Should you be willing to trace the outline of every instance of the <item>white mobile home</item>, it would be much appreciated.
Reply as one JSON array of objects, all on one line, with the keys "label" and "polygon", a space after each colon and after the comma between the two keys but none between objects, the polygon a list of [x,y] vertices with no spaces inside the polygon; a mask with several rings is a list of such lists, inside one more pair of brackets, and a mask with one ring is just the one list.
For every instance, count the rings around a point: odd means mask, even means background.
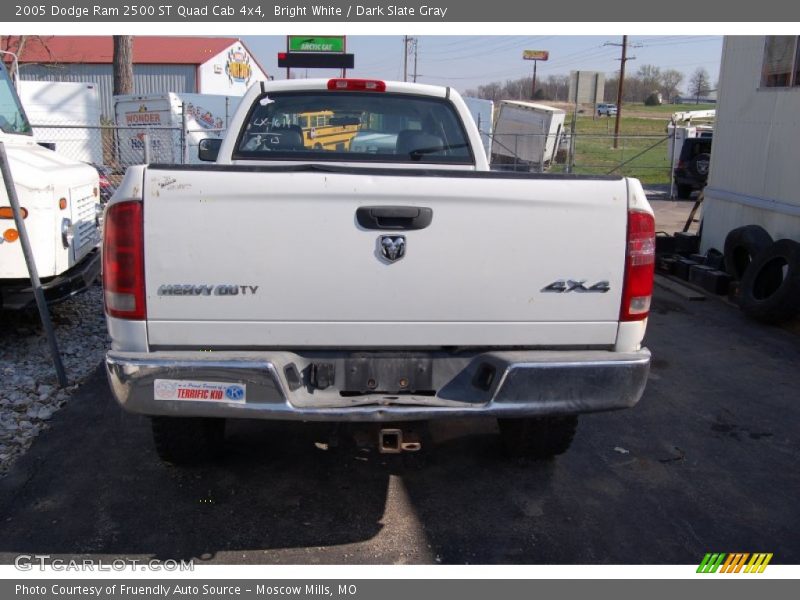
[{"label": "white mobile home", "polygon": [[724,41],[718,96],[717,112],[709,179],[705,192],[702,247],[722,249],[728,232],[739,226],[754,224],[764,227],[774,239],[789,238],[800,242],[800,91],[800,36],[727,36]]}]

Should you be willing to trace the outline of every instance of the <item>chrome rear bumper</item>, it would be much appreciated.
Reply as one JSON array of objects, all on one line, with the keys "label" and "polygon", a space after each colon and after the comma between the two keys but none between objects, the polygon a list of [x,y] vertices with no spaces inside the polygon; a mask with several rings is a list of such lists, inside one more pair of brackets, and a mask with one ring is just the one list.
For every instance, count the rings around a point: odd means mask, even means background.
[{"label": "chrome rear bumper", "polygon": [[[643,392],[649,371],[650,351],[643,349],[632,353],[604,351],[499,351],[453,355],[442,353],[428,353],[433,371],[433,389],[423,395],[394,393],[342,394],[343,370],[350,355],[346,353],[238,352],[173,352],[129,353],[112,351],[107,354],[106,367],[114,397],[124,409],[134,413],[153,415],[324,421],[366,421],[383,422],[470,416],[517,417],[574,414],[626,408],[637,404]],[[156,399],[157,395],[164,397],[163,385],[175,387],[191,386],[227,390],[228,385],[237,393],[218,399]],[[323,390],[313,387],[308,377],[311,366],[322,362],[333,365],[331,384]],[[155,393],[156,379],[160,382],[159,394]],[[300,373],[300,381],[290,375]]]}]

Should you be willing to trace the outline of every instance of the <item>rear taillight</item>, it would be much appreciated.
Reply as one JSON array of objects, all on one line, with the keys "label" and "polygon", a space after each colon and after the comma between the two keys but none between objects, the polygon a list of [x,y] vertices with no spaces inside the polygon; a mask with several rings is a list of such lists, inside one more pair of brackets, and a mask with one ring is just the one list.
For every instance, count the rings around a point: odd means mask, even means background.
[{"label": "rear taillight", "polygon": [[143,215],[143,209],[141,201],[124,201],[110,206],[107,211],[104,224],[103,265],[103,275],[105,306],[107,314],[112,317],[135,320],[143,320],[146,316],[144,270]]},{"label": "rear taillight", "polygon": [[628,211],[627,246],[620,321],[635,321],[647,318],[649,311],[653,287],[655,256],[655,224],[654,217],[649,213],[637,211]]},{"label": "rear taillight", "polygon": [[327,89],[331,91],[364,91],[385,92],[386,88],[385,82],[380,80],[352,79],[330,79],[327,84]]}]

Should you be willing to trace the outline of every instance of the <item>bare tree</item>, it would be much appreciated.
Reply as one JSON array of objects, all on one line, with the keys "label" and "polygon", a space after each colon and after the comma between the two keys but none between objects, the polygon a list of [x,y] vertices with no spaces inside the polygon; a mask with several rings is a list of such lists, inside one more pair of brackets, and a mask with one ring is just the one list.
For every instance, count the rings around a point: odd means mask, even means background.
[{"label": "bare tree", "polygon": [[641,82],[642,92],[645,97],[657,91],[660,91],[661,86],[662,76],[660,68],[656,66],[648,64],[640,66],[635,77]]},{"label": "bare tree", "polygon": [[613,75],[606,77],[604,87],[604,93],[603,97],[604,101],[609,102],[615,102],[618,90],[619,84],[619,79],[618,72]]},{"label": "bare tree", "polygon": [[[13,53],[19,58],[22,54],[27,41],[27,36],[2,36],[2,50]],[[18,80],[19,74],[17,71],[19,65],[15,61],[12,67],[9,67],[9,71],[12,81]],[[2,55],[2,59],[5,60],[8,55]]]},{"label": "bare tree", "polygon": [[549,98],[557,101],[567,99],[569,84],[569,75],[551,75],[547,77],[546,92]]},{"label": "bare tree", "polygon": [[698,67],[694,72],[689,82],[689,91],[691,95],[695,96],[696,100],[696,104],[699,104],[699,100],[701,96],[706,96],[710,91],[710,81],[708,72],[703,67]]},{"label": "bare tree", "polygon": [[[48,45],[48,40],[53,36],[27,36],[21,35],[19,36],[0,36],[0,49],[16,54],[19,59],[23,58],[26,47],[32,47],[38,44],[52,60],[52,53]],[[14,72],[10,75],[15,79],[20,75]]]},{"label": "bare tree", "polygon": [[2,49],[6,51],[15,53],[18,57],[22,55],[29,36],[22,35],[18,36],[2,36]]},{"label": "bare tree", "polygon": [[119,36],[115,35],[113,38],[113,95],[131,94],[134,93],[133,78],[133,73],[132,36]]},{"label": "bare tree", "polygon": [[661,89],[668,102],[671,102],[677,93],[678,89],[684,78],[683,73],[674,69],[668,69],[661,74]]},{"label": "bare tree", "polygon": [[503,86],[501,93],[504,99],[513,99],[520,100],[525,99],[528,97],[531,86],[531,78],[521,78],[523,79],[507,80]]},{"label": "bare tree", "polygon": [[502,85],[498,82],[493,82],[488,84],[479,86],[478,91],[478,97],[495,101],[502,99]]}]

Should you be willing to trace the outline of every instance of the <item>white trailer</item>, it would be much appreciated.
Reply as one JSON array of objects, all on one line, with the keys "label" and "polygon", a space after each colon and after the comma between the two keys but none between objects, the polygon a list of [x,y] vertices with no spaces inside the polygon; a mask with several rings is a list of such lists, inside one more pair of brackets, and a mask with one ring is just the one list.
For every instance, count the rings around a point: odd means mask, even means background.
[{"label": "white trailer", "polygon": [[491,148],[494,118],[494,102],[490,100],[470,97],[462,97],[469,110],[476,124],[481,135],[481,140],[488,159],[491,155]]},{"label": "white trailer", "polygon": [[522,101],[504,100],[499,102],[495,114],[491,159],[492,165],[502,169],[527,170],[545,170],[555,159],[559,146],[559,140],[563,132],[566,111],[541,104]]},{"label": "white trailer", "polygon": [[33,136],[36,142],[71,159],[88,163],[103,164],[103,151],[100,102],[97,87],[90,83],[36,81],[20,80],[18,84],[18,93],[24,109],[33,128]]},{"label": "white trailer", "polygon": [[195,164],[199,162],[197,151],[200,140],[211,137],[222,137],[231,116],[238,106],[241,97],[209,94],[165,93],[146,95],[118,95],[113,98],[116,124],[118,128],[118,162],[123,167],[145,163],[145,144],[149,142],[149,158],[152,163],[173,164]]}]

